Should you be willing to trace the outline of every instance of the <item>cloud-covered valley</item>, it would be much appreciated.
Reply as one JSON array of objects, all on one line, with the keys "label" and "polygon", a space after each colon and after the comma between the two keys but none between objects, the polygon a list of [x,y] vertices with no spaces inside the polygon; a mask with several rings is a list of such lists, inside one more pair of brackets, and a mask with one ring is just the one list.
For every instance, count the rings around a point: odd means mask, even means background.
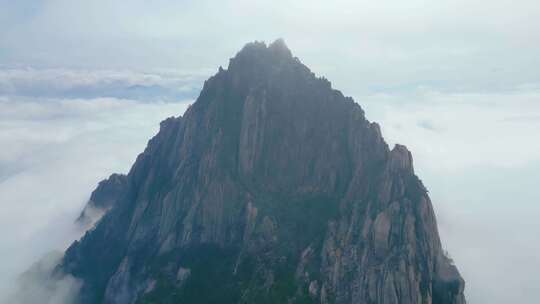
[{"label": "cloud-covered valley", "polygon": [[[0,263],[0,304],[13,302],[2,302],[2,298],[11,293],[18,276],[40,258],[54,250],[63,250],[83,232],[73,223],[97,183],[114,172],[127,172],[138,153],[142,152],[148,139],[158,130],[160,121],[167,117],[182,114],[188,103],[147,103],[109,98],[93,99],[14,99],[10,97],[0,97],[0,201],[2,208],[0,215],[0,255],[2,259]],[[52,298],[50,304],[62,303]]]}]

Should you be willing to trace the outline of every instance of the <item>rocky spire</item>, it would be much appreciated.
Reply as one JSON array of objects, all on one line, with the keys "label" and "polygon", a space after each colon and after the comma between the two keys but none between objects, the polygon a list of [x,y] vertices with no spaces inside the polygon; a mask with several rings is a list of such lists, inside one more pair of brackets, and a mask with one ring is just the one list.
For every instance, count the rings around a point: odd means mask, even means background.
[{"label": "rocky spire", "polygon": [[285,42],[281,37],[273,42],[268,46],[268,49],[272,52],[280,56],[292,58],[292,53],[288,47],[287,46]]},{"label": "rocky spire", "polygon": [[326,79],[317,77],[291,53],[281,39],[267,46],[261,42],[249,43],[231,60],[227,69],[222,69],[207,81],[197,100],[182,117],[167,119],[125,178],[125,187],[115,196],[113,206],[96,226],[67,250],[60,269],[84,281],[78,303],[210,303],[295,303],[464,304],[464,283],[456,268],[443,254],[431,202],[424,187],[413,171],[411,152],[399,145],[390,150],[381,135],[378,125],[367,121],[360,106],[333,88]]},{"label": "rocky spire", "polygon": [[404,145],[396,144],[390,152],[390,163],[393,168],[400,170],[405,170],[410,172],[414,172],[412,155],[410,151]]}]

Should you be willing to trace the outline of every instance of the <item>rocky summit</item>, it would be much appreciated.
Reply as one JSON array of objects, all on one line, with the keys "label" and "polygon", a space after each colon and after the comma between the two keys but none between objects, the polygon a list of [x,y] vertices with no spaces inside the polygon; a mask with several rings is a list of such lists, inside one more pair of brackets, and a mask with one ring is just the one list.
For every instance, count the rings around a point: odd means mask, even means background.
[{"label": "rocky summit", "polygon": [[405,146],[397,145],[390,149],[383,139],[378,125],[368,121],[359,105],[333,88],[328,80],[318,77],[294,56],[281,39],[269,45],[259,42],[249,43],[223,68],[205,82],[199,97],[181,117],[169,118],[162,122],[158,134],[152,138],[127,175],[114,175],[102,182],[92,195],[89,208],[103,210],[104,215],[81,239],[70,246],[57,269],[80,279],[83,283],[76,303],[184,303],[293,303],[464,304],[464,282],[454,264],[443,252],[432,205],[426,189],[414,172],[412,156]]}]

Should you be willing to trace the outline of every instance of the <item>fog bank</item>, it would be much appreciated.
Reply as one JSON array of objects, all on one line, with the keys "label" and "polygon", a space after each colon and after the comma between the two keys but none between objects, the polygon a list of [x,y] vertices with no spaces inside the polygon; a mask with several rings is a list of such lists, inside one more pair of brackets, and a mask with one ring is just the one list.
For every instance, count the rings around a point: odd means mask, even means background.
[{"label": "fog bank", "polygon": [[[0,304],[25,304],[22,298],[19,303],[4,298],[12,293],[18,277],[34,263],[53,250],[62,251],[83,232],[74,222],[98,182],[115,172],[127,172],[138,153],[142,152],[147,142],[159,128],[159,122],[169,116],[182,114],[186,107],[187,103],[145,103],[110,98],[96,99],[14,99],[10,97],[0,97],[0,195],[1,210],[0,217],[0,274]],[[39,284],[31,291],[39,296],[52,288],[62,294],[65,286],[72,286],[72,279],[60,278],[51,286]],[[44,277],[23,278],[24,287]],[[51,295],[51,303],[59,303],[55,297]]]}]

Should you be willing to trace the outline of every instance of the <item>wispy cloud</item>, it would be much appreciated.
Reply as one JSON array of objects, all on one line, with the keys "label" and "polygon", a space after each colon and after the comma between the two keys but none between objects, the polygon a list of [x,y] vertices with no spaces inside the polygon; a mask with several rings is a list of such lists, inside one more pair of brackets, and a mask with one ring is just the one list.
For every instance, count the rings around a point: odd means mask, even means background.
[{"label": "wispy cloud", "polygon": [[418,121],[417,124],[419,127],[427,130],[435,132],[439,132],[441,131],[440,128],[435,125],[433,121],[425,119]]},{"label": "wispy cloud", "polygon": [[177,102],[195,98],[200,89],[201,79],[206,76],[204,71],[196,73],[183,74],[174,70],[162,70],[154,72],[138,72],[126,70],[92,70],[59,68],[53,69],[49,68],[39,69],[29,67],[25,68],[14,68],[0,67],[0,95],[27,97],[35,97],[43,99],[50,98],[70,98],[89,99],[107,97],[145,101],[149,102],[160,101]]},{"label": "wispy cloud", "polygon": [[519,91],[484,93],[448,93],[431,90],[421,90],[407,95],[397,94],[378,94],[359,97],[360,102],[366,109],[367,116],[381,123],[383,133],[390,142],[400,142],[410,147],[418,162],[432,170],[439,171],[461,170],[478,166],[488,166],[496,168],[505,168],[521,166],[531,162],[540,161],[540,141],[534,139],[540,131],[540,126],[534,118],[540,111],[540,91]]},{"label": "wispy cloud", "polygon": [[540,123],[540,115],[536,115],[532,114],[533,115],[522,115],[510,116],[503,119],[500,121],[511,123],[529,123],[533,122]]},{"label": "wispy cloud", "polygon": [[55,269],[63,255],[63,252],[51,252],[35,263],[16,280],[14,290],[7,295],[7,303],[18,304],[33,304],[37,303],[48,304],[76,304],[76,297],[82,285],[81,281],[72,276],[61,273]]}]

